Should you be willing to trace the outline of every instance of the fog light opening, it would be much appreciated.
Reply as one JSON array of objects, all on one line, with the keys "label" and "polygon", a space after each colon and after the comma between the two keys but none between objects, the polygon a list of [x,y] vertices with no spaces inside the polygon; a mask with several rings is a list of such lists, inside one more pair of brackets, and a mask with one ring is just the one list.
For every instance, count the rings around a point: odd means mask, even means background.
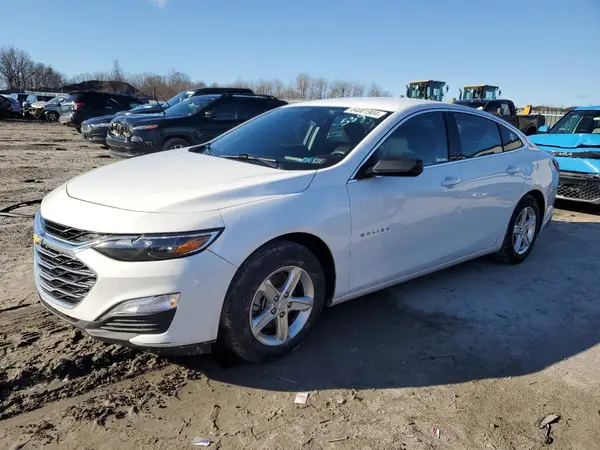
[{"label": "fog light opening", "polygon": [[179,292],[174,294],[168,294],[150,297],[139,298],[125,301],[117,305],[107,313],[105,314],[103,318],[107,318],[116,316],[149,315],[176,309],[179,303],[180,296]]}]

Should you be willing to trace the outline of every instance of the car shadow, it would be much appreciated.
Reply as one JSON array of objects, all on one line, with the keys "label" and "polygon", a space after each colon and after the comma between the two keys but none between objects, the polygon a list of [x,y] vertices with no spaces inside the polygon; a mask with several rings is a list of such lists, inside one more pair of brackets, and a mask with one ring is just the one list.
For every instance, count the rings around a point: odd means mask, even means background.
[{"label": "car shadow", "polygon": [[598,216],[600,213],[600,205],[596,205],[588,203],[579,202],[566,200],[556,200],[555,207],[561,210],[573,212],[589,214]]},{"label": "car shadow", "polygon": [[599,343],[600,304],[597,300],[597,275],[600,271],[600,260],[595,242],[600,242],[600,223],[552,221],[541,234],[529,259],[521,265],[509,266],[482,258],[327,309],[323,313],[315,329],[296,350],[282,359],[266,365],[254,365],[240,362],[217,364],[210,357],[178,359],[177,363],[205,373],[211,379],[231,384],[268,390],[301,391],[346,388],[365,389],[428,386],[534,373],[592,347]]}]

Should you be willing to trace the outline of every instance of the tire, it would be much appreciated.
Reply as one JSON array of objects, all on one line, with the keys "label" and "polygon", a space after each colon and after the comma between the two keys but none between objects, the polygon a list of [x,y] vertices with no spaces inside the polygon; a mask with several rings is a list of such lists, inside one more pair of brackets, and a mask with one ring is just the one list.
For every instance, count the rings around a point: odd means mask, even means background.
[{"label": "tire", "polygon": [[[524,261],[529,255],[533,249],[543,221],[537,202],[532,196],[528,194],[522,198],[516,207],[511,217],[504,239],[502,247],[494,256],[500,261],[507,264],[518,264]],[[521,248],[521,252],[516,250],[519,242],[515,237],[517,220],[522,221],[523,215],[531,213],[535,214],[535,225],[527,228],[524,234],[529,242],[527,249]],[[521,242],[526,238],[522,237]]]},{"label": "tire", "polygon": [[[296,243],[284,240],[276,240],[262,247],[249,257],[238,270],[228,290],[224,306],[219,339],[225,346],[238,356],[250,362],[263,363],[276,359],[293,350],[310,333],[321,313],[325,300],[326,285],[324,271],[317,257],[305,247]],[[287,294],[283,287],[290,279],[290,273],[296,274],[299,281],[296,289]],[[259,290],[265,286],[265,281],[270,279],[276,290],[268,295],[275,301],[270,301]],[[267,324],[257,335],[257,328],[251,327],[251,319],[256,323],[258,317],[264,317]],[[312,309],[302,311],[293,309],[308,306],[307,300],[312,292]],[[288,333],[281,332],[280,323],[288,323]],[[285,335],[285,339],[279,339]]]},{"label": "tire", "polygon": [[46,120],[49,122],[54,122],[58,121],[59,117],[59,114],[55,111],[50,111],[46,113]]},{"label": "tire", "polygon": [[179,138],[171,138],[173,139],[169,139],[163,144],[162,149],[164,151],[169,150],[186,147],[190,146],[190,145],[185,139]]},{"label": "tire", "polygon": [[76,132],[81,133],[81,127],[75,127]]},{"label": "tire", "polygon": [[536,130],[537,131],[534,127],[531,127],[526,130],[525,135],[528,136],[536,134]]}]

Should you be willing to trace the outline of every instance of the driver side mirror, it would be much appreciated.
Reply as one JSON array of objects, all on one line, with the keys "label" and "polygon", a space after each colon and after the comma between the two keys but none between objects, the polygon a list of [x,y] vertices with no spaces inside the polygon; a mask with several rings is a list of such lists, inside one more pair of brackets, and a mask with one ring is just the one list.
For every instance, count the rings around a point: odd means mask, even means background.
[{"label": "driver side mirror", "polygon": [[414,177],[420,175],[423,171],[423,161],[409,156],[397,156],[395,157],[389,157],[386,159],[381,159],[371,166],[364,166],[358,174],[358,178],[365,178],[379,176]]},{"label": "driver side mirror", "polygon": [[544,126],[540,126],[537,131],[539,132],[537,133],[543,134],[548,133],[550,127],[547,125],[542,125]]}]

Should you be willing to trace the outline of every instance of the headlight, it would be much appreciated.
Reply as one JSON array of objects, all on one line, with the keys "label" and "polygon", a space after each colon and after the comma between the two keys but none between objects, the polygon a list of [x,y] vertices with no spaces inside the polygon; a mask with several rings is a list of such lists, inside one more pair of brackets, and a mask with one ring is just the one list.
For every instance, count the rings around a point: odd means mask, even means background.
[{"label": "headlight", "polygon": [[132,130],[135,131],[149,130],[157,128],[159,126],[156,124],[152,124],[154,125],[146,125],[133,127]]},{"label": "headlight", "polygon": [[117,260],[131,262],[165,260],[179,258],[198,253],[206,249],[221,233],[223,228],[199,232],[158,235],[148,234],[140,236],[120,237],[110,238],[97,244],[93,248],[104,255]]},{"label": "headlight", "polygon": [[89,124],[89,126],[94,127],[108,127],[110,124],[110,122],[103,122],[105,123]]}]

